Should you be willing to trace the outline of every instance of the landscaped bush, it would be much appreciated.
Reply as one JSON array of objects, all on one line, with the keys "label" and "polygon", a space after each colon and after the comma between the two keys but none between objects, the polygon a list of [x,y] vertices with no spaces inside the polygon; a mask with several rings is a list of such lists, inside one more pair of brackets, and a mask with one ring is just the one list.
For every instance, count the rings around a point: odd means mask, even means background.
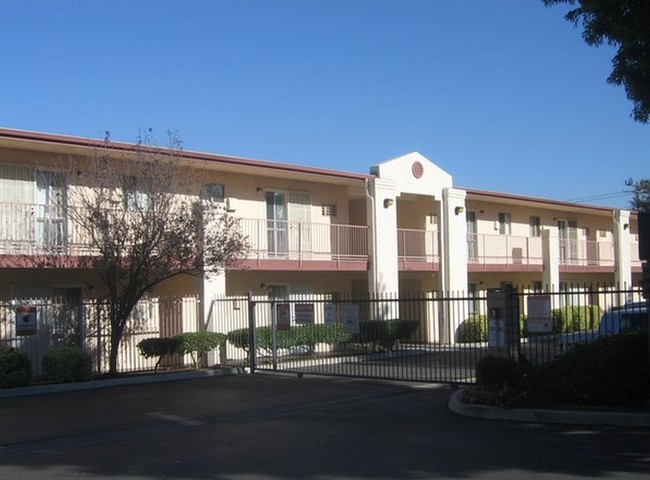
[{"label": "landscaped bush", "polygon": [[156,372],[163,357],[172,355],[178,353],[181,342],[179,338],[160,337],[162,338],[150,338],[140,341],[137,346],[141,354],[147,358],[153,358],[158,357],[154,368],[154,373]]},{"label": "landscaped bush", "polygon": [[458,343],[467,343],[486,342],[488,339],[488,324],[486,315],[478,314],[472,314],[459,326],[458,333]]},{"label": "landscaped bush", "polygon": [[480,360],[476,368],[476,381],[478,385],[485,387],[506,387],[518,388],[523,385],[528,370],[526,366],[512,359],[492,356],[489,356]]},{"label": "landscaped bush", "polygon": [[558,308],[552,311],[553,323],[553,333],[566,333],[596,329],[599,323],[601,315],[601,310],[599,306],[595,305],[590,305],[586,306],[574,306]]},{"label": "landscaped bush", "polygon": [[202,355],[218,347],[225,344],[227,338],[225,334],[214,332],[189,332],[180,334],[175,337],[178,341],[177,352],[181,354],[190,354],[194,364],[195,368],[199,369],[199,362]]},{"label": "landscaped bush", "polygon": [[92,374],[93,364],[91,355],[78,347],[63,347],[52,351],[43,357],[43,369],[46,377],[50,380],[60,383],[64,383],[82,381],[87,381],[92,379]]},{"label": "landscaped bush", "polygon": [[25,386],[30,384],[32,376],[31,362],[25,352],[12,348],[4,347],[0,349],[0,388],[9,388]]},{"label": "landscaped bush", "polygon": [[533,370],[529,383],[530,396],[545,405],[578,405],[624,407],[647,407],[647,403],[650,399],[649,392],[650,387],[648,357],[648,337],[646,333],[607,337],[586,345],[579,345],[553,362],[539,367]]},{"label": "landscaped bush", "polygon": [[352,341],[363,344],[370,344],[373,351],[392,351],[395,345],[398,340],[408,340],[415,332],[419,325],[419,321],[409,320],[377,320],[373,321],[366,321],[359,324],[360,330],[359,334],[353,335]]},{"label": "landscaped bush", "polygon": [[[338,324],[327,325],[323,324],[307,324],[293,327],[289,330],[278,330],[275,332],[277,349],[287,349],[301,347],[305,348],[309,352],[313,352],[317,344],[321,343],[333,345],[332,344],[350,341],[351,336],[345,332],[342,325]],[[273,345],[273,333],[271,327],[258,327],[255,332],[257,350],[261,352],[268,352],[272,351]],[[250,348],[249,328],[230,331],[227,336],[227,340],[237,348],[241,348],[248,352]]]}]

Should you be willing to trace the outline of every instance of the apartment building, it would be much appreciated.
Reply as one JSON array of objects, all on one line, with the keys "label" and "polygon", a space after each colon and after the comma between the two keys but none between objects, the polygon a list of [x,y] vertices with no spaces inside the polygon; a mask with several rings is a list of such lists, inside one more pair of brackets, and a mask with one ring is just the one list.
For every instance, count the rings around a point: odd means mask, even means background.
[{"label": "apartment building", "polygon": [[[207,191],[237,218],[252,247],[242,264],[213,279],[180,276],[156,287],[159,295],[197,295],[207,300],[216,295],[252,294],[278,296],[307,293],[356,294],[371,292],[478,291],[507,284],[557,287],[564,283],[617,283],[628,286],[639,283],[642,269],[638,258],[636,214],[628,211],[455,187],[452,176],[416,152],[372,166],[367,175],[181,150],[177,160],[198,174],[190,194],[198,196]],[[68,255],[84,249],[84,240],[65,213],[67,192],[75,186],[75,178],[63,178],[60,159],[73,157],[81,167],[93,150],[107,145],[102,141],[0,128],[0,296],[3,300],[56,295],[76,299],[96,295],[94,273],[73,267],[36,268],[25,260],[47,247],[48,251]],[[111,152],[127,151],[131,146],[111,141]]]}]

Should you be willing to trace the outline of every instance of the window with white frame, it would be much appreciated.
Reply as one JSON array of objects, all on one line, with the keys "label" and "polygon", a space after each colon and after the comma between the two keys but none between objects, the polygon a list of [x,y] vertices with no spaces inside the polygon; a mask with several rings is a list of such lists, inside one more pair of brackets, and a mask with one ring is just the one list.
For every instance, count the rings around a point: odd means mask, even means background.
[{"label": "window with white frame", "polygon": [[207,183],[202,185],[202,199],[214,203],[223,203],[225,200],[225,185],[218,183]]},{"label": "window with white frame", "polygon": [[123,191],[125,208],[127,211],[148,210],[151,205],[151,199],[149,194],[144,186],[144,182],[140,178],[133,176],[125,176],[123,179]]},{"label": "window with white frame", "polygon": [[541,236],[541,221],[539,216],[530,216],[529,219],[530,237],[537,237]]},{"label": "window with white frame", "polygon": [[500,212],[498,215],[499,229],[499,233],[503,235],[511,235],[511,214],[507,213]]}]

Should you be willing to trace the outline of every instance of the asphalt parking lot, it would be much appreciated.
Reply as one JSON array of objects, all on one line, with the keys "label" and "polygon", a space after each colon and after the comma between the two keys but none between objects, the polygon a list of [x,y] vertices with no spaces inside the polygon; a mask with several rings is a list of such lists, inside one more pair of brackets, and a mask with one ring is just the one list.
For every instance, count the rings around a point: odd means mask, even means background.
[{"label": "asphalt parking lot", "polygon": [[83,391],[0,399],[0,479],[104,478],[123,479],[343,479],[508,478],[575,479],[587,477],[610,478],[650,478],[650,430],[614,427],[570,427],[483,420],[458,416],[447,408],[450,390],[442,386],[264,374],[246,374],[153,384],[123,386]]}]

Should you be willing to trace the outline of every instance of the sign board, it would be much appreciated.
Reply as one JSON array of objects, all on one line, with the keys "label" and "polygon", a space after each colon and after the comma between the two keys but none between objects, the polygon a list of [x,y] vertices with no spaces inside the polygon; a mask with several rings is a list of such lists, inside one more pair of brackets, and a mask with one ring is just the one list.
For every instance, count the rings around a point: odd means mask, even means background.
[{"label": "sign board", "polygon": [[527,308],[528,312],[527,321],[527,328],[529,333],[552,333],[553,323],[551,308],[551,297],[548,295],[536,295],[527,297]]},{"label": "sign board", "polygon": [[277,303],[276,306],[276,324],[277,330],[290,330],[291,326],[290,303]]},{"label": "sign board", "polygon": [[360,332],[359,321],[359,304],[343,304],[343,318],[344,332],[349,333],[356,334]]},{"label": "sign board", "polygon": [[334,306],[335,305],[331,303],[328,303],[324,304],[324,324],[329,325],[334,325],[336,322],[336,312]]},{"label": "sign board", "polygon": [[314,314],[314,303],[296,303],[295,306],[295,324],[314,324],[315,315]]},{"label": "sign board", "polygon": [[36,334],[37,328],[37,314],[36,307],[28,305],[21,305],[16,310],[16,334],[20,336]]}]

